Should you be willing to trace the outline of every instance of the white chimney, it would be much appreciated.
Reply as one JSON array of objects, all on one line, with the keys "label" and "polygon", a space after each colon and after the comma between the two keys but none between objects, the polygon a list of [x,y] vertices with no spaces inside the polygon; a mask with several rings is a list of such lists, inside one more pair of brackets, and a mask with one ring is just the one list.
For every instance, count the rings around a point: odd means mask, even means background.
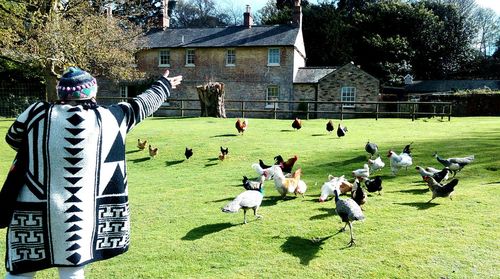
[{"label": "white chimney", "polygon": [[295,0],[294,3],[293,14],[292,19],[292,23],[296,26],[301,27],[302,21],[302,13],[301,0]]},{"label": "white chimney", "polygon": [[170,22],[170,18],[168,14],[168,0],[162,0],[161,5],[161,9],[159,17],[160,17],[160,27],[164,30],[168,28],[169,28]]},{"label": "white chimney", "polygon": [[250,29],[253,24],[253,18],[251,14],[251,9],[250,5],[246,5],[246,12],[244,14],[244,26]]}]

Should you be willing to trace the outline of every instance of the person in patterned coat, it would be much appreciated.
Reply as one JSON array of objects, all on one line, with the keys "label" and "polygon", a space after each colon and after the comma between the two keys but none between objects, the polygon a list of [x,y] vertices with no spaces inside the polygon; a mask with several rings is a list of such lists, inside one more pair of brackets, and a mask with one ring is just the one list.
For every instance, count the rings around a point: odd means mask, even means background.
[{"label": "person in patterned coat", "polygon": [[14,122],[7,132],[6,141],[18,153],[16,158],[22,171],[21,185],[7,231],[6,260],[7,278],[33,278],[36,271],[58,266],[60,278],[84,278],[83,267],[92,262],[111,258],[127,251],[130,239],[130,226],[125,149],[126,134],[143,120],[157,110],[169,95],[171,90],[181,83],[182,76],[168,77],[168,71],[147,90],[129,102],[123,102],[106,107],[96,104],[97,82],[90,74],[76,67],[69,67],[57,84],[59,101],[52,103],[41,101],[30,105]]}]

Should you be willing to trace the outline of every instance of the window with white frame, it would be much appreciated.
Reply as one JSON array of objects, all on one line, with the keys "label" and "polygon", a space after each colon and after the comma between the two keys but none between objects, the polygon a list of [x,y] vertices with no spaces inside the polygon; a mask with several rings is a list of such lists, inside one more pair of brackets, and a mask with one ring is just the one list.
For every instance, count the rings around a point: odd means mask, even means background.
[{"label": "window with white frame", "polygon": [[278,107],[278,103],[272,102],[274,101],[278,101],[279,99],[279,86],[275,85],[270,85],[272,86],[268,86],[267,90],[266,99],[266,108],[274,108],[275,106]]},{"label": "window with white frame", "polygon": [[170,50],[160,50],[159,53],[159,66],[168,67],[170,66]]},{"label": "window with white frame", "polygon": [[268,51],[268,65],[271,66],[279,66],[280,64],[280,49],[278,48],[269,48]]},{"label": "window with white frame", "polygon": [[227,49],[226,52],[226,66],[234,66],[236,63],[236,54],[235,49]]},{"label": "window with white frame", "polygon": [[195,50],[193,49],[186,49],[186,66],[194,66],[195,64]]},{"label": "window with white frame", "polygon": [[120,88],[120,97],[124,99],[126,99],[128,96],[128,86],[126,85],[121,85]]},{"label": "window with white frame", "polygon": [[[355,102],[356,98],[356,88],[354,87],[342,87],[341,90],[341,102]],[[343,107],[348,108],[353,108],[356,106],[353,104],[343,104]]]}]

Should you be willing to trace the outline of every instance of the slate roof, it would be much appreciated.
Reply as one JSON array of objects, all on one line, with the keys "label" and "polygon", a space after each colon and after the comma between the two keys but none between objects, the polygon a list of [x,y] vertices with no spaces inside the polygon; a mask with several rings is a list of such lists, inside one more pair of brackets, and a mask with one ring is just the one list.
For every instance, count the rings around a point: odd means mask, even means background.
[{"label": "slate roof", "polygon": [[325,67],[301,67],[303,68],[299,68],[294,80],[294,83],[301,83],[303,84],[312,83],[314,84],[319,82],[319,80],[331,73],[337,70],[337,68]]},{"label": "slate roof", "polygon": [[500,89],[500,80],[427,80],[425,81],[414,81],[414,83],[410,85],[405,85],[405,91],[409,93],[420,93],[443,92],[453,92],[459,90],[463,90],[482,89],[486,88],[493,89]]},{"label": "slate roof", "polygon": [[155,48],[169,48],[214,47],[242,47],[265,46],[294,46],[299,32],[299,28],[295,26],[286,24],[288,25],[260,26],[253,26],[250,28],[243,26],[236,26],[209,28],[171,28],[151,33],[141,39],[140,47],[148,49]]}]

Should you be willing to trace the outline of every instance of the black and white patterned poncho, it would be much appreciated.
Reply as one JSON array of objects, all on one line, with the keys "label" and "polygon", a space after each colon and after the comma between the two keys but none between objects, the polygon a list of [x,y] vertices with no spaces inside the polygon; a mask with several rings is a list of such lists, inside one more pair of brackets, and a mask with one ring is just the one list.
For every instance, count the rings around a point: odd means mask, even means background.
[{"label": "black and white patterned poncho", "polygon": [[100,107],[86,109],[81,106],[76,106],[38,102],[32,105],[17,118],[7,133],[6,140],[14,149],[27,148],[26,152],[28,165],[25,172],[25,182],[17,199],[13,216],[7,232],[7,242],[6,269],[13,274],[35,271],[56,266],[80,266],[88,263],[113,257],[127,251],[130,239],[130,226],[127,181],[125,158],[125,136],[134,126],[157,110],[166,99],[171,89],[170,81],[163,77],[147,90],[129,103],[121,103],[107,107]]}]

